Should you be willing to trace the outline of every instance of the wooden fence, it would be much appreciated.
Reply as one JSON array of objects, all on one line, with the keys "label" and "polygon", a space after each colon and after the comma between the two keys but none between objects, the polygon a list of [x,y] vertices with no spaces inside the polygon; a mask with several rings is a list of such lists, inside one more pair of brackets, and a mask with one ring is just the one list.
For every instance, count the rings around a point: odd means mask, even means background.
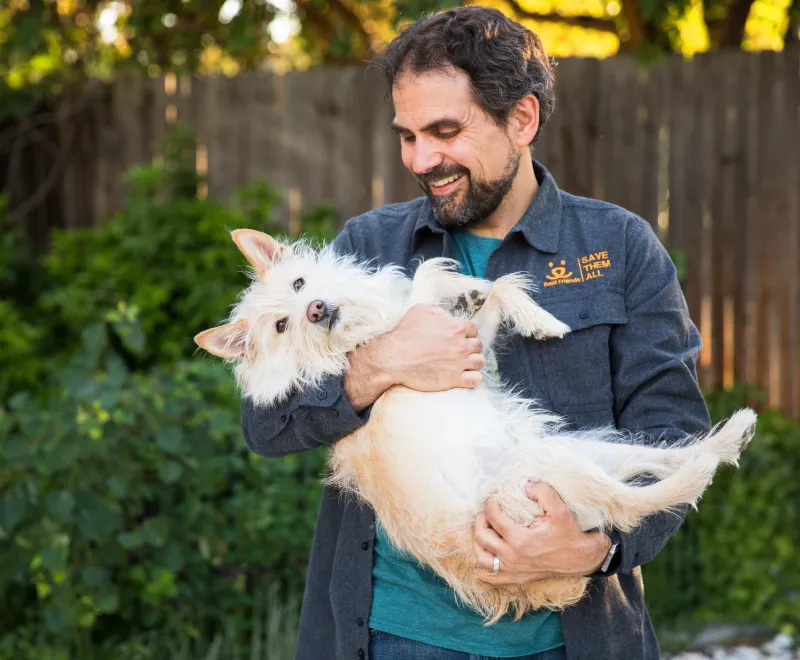
[{"label": "wooden fence", "polygon": [[[687,61],[675,56],[653,68],[640,69],[628,58],[561,61],[557,68],[557,109],[534,152],[565,190],[615,202],[643,216],[656,228],[668,248],[685,253],[687,272],[685,290],[691,313],[706,341],[699,372],[705,386],[747,381],[767,389],[771,404],[800,417],[800,48],[777,53],[717,53]],[[376,205],[418,197],[419,189],[400,163],[398,139],[390,132],[391,107],[376,76],[357,68],[315,70],[282,76],[253,74],[231,78],[126,78],[54,108],[55,125],[14,153],[0,144],[0,180],[9,181],[15,206],[23,205],[25,225],[36,235],[53,226],[84,226],[98,221],[120,207],[124,193],[121,175],[129,166],[157,157],[151,147],[176,122],[193,126],[202,144],[196,162],[208,175],[208,195],[225,200],[237,186],[262,178],[286,193],[281,213],[296,231],[302,205],[332,201],[344,220]]]}]

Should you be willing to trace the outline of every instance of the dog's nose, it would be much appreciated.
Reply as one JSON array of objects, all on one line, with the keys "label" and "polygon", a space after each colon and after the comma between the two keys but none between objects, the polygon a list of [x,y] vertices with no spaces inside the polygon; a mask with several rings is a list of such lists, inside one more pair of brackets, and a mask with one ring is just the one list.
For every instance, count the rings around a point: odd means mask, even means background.
[{"label": "dog's nose", "polygon": [[326,304],[320,300],[315,300],[307,307],[307,316],[308,320],[314,323],[319,323],[328,318],[329,313]]}]

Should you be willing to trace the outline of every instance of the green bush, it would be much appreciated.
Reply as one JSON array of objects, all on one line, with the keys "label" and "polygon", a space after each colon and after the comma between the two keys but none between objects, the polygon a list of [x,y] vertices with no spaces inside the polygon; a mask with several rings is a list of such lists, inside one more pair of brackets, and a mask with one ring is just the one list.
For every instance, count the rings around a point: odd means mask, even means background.
[{"label": "green bush", "polygon": [[0,402],[5,401],[12,392],[20,387],[30,387],[35,385],[43,375],[44,365],[39,355],[38,349],[44,330],[27,317],[36,317],[31,311],[35,302],[35,284],[38,280],[34,259],[28,249],[21,230],[9,222],[6,214],[7,199],[0,194]]},{"label": "green bush", "polygon": [[[40,401],[24,394],[15,396],[0,421],[4,441],[0,447],[0,539],[0,584],[4,597],[2,628],[34,631],[38,640],[73,648],[89,647],[89,641],[120,641],[153,630],[171,633],[176,638],[213,635],[221,619],[240,620],[245,628],[252,613],[253,586],[269,577],[293,590],[300,588],[319,495],[319,454],[309,452],[277,461],[263,461],[243,447],[238,415],[238,396],[225,369],[208,361],[179,362],[144,373],[131,373],[109,344],[103,323],[87,327],[80,352],[58,375],[59,392]],[[135,323],[128,316],[112,315],[110,325]]]},{"label": "green bush", "polygon": [[[756,435],[742,456],[739,469],[722,468],[704,496],[697,511],[690,512],[683,526],[654,561],[643,567],[648,605],[655,620],[663,624],[739,623],[762,624],[789,632],[800,630],[800,482],[800,423],[770,409],[759,413]],[[742,406],[758,403],[763,396],[748,386],[708,392],[706,398],[713,421],[720,421]]]},{"label": "green bush", "polygon": [[[289,657],[293,610],[267,616],[262,603],[266,584],[275,588],[278,600],[294,604],[303,582],[319,498],[323,454],[318,450],[267,462],[245,449],[240,430],[240,398],[231,375],[220,361],[199,352],[191,337],[222,321],[245,284],[245,261],[229,237],[229,230],[248,226],[281,235],[271,215],[278,196],[266,185],[256,183],[240,191],[231,205],[198,198],[191,136],[178,132],[167,142],[164,163],[138,167],[129,174],[131,192],[122,211],[95,228],[54,232],[50,251],[41,257],[24,256],[0,269],[0,291],[12,291],[0,310],[0,346],[3,368],[0,395],[0,590],[0,658],[119,658],[230,657],[237,643],[260,648],[271,659]],[[305,228],[312,237],[329,238],[338,222],[328,206],[310,211]],[[12,234],[0,244],[3,254],[22,255],[20,237]]]},{"label": "green bush", "polygon": [[257,182],[239,191],[231,203],[225,204],[196,196],[200,180],[194,169],[194,143],[192,136],[178,130],[165,145],[164,164],[135,167],[125,178],[133,189],[123,209],[98,227],[55,231],[52,235],[52,248],[43,260],[47,278],[58,285],[40,296],[40,309],[52,328],[60,328],[59,340],[73,346],[85,326],[97,319],[98,310],[113,309],[121,302],[137,310],[145,339],[143,349],[137,356],[123,355],[131,365],[141,367],[186,358],[196,349],[192,339],[195,332],[219,324],[245,283],[243,269],[247,264],[228,236],[232,229],[248,227],[282,235],[282,228],[271,222],[271,212],[280,197],[269,187]]}]

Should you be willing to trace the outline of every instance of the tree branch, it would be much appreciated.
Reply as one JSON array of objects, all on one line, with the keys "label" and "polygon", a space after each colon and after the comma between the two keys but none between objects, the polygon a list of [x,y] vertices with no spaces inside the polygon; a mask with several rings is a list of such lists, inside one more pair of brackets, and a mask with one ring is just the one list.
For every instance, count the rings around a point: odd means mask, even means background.
[{"label": "tree branch", "polygon": [[746,23],[754,0],[734,0],[729,6],[724,18],[713,22],[709,21],[708,28],[712,50],[725,49],[740,49],[744,36]]},{"label": "tree branch", "polygon": [[623,16],[625,17],[629,34],[629,38],[627,42],[627,47],[633,49],[637,48],[647,40],[648,34],[647,26],[636,3],[636,0],[621,0]]},{"label": "tree branch", "polygon": [[519,4],[518,0],[506,0],[520,19],[521,18],[547,23],[555,23],[573,27],[579,27],[617,34],[618,32],[615,22],[610,19],[600,18],[589,16],[568,16],[556,13],[552,13],[542,14],[529,11],[525,9]]},{"label": "tree branch", "polygon": [[800,0],[794,0],[788,10],[788,21],[784,37],[784,48],[788,45],[800,43]]},{"label": "tree branch", "polygon": [[329,0],[331,6],[335,7],[349,25],[364,43],[367,57],[371,57],[373,53],[371,36],[364,27],[361,18],[342,0]]}]

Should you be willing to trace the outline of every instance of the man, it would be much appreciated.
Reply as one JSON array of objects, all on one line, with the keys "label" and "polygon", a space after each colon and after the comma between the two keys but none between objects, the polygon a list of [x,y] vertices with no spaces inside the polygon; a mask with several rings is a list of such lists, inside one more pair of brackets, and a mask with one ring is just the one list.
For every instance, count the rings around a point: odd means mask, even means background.
[{"label": "man", "polygon": [[[336,249],[384,264],[397,262],[412,274],[421,259],[440,256],[458,258],[466,273],[493,279],[510,272],[526,271],[538,286],[537,301],[573,329],[563,340],[539,341],[509,337],[496,366],[504,379],[544,406],[563,415],[574,428],[608,425],[647,432],[657,441],[708,430],[710,420],[694,374],[701,340],[689,317],[671,260],[646,222],[620,207],[562,192],[546,169],[531,157],[530,148],[554,109],[553,74],[537,36],[493,9],[473,6],[444,11],[408,27],[376,61],[387,74],[395,111],[393,126],[401,141],[403,162],[426,194],[415,201],[378,208],[348,222],[335,242]],[[581,533],[555,490],[542,483],[527,485],[527,495],[540,503],[547,514],[528,529],[515,526],[494,504],[476,521],[475,555],[494,583],[518,583],[572,573],[593,576],[587,596],[564,612],[531,612],[516,622],[508,618],[490,627],[454,600],[452,591],[433,574],[393,548],[369,508],[328,489],[324,493],[309,568],[296,656],[298,660],[390,659],[459,660],[498,658],[593,660],[658,658],[659,650],[645,606],[640,566],[653,558],[681,523],[681,516],[653,515],[631,533]],[[259,455],[274,457],[334,443],[367,421],[374,401],[393,384],[429,391],[479,385],[484,361],[473,323],[456,321],[433,308],[416,307],[387,335],[352,353],[346,377],[329,379],[318,391],[296,395],[277,409],[263,409],[244,403],[242,425],[247,445]]]}]

